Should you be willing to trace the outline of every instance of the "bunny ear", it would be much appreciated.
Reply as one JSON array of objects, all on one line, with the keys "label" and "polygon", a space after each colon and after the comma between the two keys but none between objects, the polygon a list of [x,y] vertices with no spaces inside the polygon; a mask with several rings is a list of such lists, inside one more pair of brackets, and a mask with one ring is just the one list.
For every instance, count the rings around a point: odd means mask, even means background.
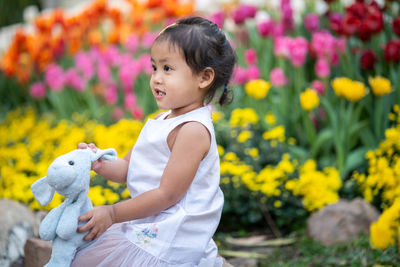
[{"label": "bunny ear", "polygon": [[31,189],[33,193],[35,198],[39,201],[40,204],[44,206],[50,203],[53,198],[55,191],[48,183],[47,181],[47,177],[43,177],[31,185]]},{"label": "bunny ear", "polygon": [[91,159],[93,161],[95,161],[99,159],[106,160],[115,161],[117,158],[117,153],[115,149],[114,148],[111,148],[107,149],[103,149],[105,150],[97,149],[96,153],[93,153]]}]

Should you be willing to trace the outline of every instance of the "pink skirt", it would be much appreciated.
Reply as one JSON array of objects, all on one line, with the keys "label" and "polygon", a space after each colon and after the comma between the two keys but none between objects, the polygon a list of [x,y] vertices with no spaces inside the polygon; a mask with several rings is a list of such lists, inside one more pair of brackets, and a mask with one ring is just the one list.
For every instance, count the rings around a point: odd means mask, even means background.
[{"label": "pink skirt", "polygon": [[139,247],[126,238],[120,229],[120,224],[115,224],[88,246],[79,250],[78,251],[70,267],[108,267],[112,266],[127,267],[144,267],[148,266],[155,267],[195,267],[193,266],[205,267],[222,266],[223,262],[222,258],[220,256],[212,262],[208,259],[201,260],[200,263],[194,263],[172,264],[157,258]]}]

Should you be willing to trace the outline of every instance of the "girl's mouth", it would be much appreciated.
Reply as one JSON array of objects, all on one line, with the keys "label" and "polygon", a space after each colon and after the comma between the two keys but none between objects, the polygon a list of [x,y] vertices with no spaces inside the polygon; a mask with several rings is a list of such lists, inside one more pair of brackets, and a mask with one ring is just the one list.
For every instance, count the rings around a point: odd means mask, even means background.
[{"label": "girl's mouth", "polygon": [[157,89],[155,89],[155,92],[156,96],[161,96],[159,97],[164,96],[166,95],[166,93]]}]

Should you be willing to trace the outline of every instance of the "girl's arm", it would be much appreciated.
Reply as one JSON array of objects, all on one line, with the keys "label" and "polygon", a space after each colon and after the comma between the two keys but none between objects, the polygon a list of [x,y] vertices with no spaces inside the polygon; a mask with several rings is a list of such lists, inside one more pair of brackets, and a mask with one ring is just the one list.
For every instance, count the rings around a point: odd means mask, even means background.
[{"label": "girl's arm", "polygon": [[207,155],[211,143],[209,131],[201,124],[197,122],[189,122],[181,126],[177,132],[171,150],[171,155],[162,176],[159,188],[148,191],[134,198],[117,203],[113,205],[96,207],[79,218],[80,221],[89,220],[87,224],[79,228],[79,232],[84,232],[91,229],[90,233],[83,239],[88,240],[98,238],[112,223],[127,221],[152,216],[174,205],[184,196],[193,180],[202,159]]},{"label": "girl's arm", "polygon": [[[92,163],[92,169],[98,174],[108,180],[119,183],[126,183],[127,175],[129,164],[132,148],[125,156],[123,159],[119,158],[115,161],[104,161],[98,160]],[[94,144],[78,143],[78,149],[85,149],[89,146],[94,152],[98,149]]]}]

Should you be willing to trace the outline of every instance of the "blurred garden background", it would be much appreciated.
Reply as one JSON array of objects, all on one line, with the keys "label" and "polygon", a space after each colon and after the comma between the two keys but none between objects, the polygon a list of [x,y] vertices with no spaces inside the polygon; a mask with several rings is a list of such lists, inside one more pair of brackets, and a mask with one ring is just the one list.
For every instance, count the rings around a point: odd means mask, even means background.
[{"label": "blurred garden background", "polygon": [[[33,210],[49,210],[63,202],[59,195],[46,207],[40,206],[33,196],[29,185],[45,175],[49,164],[58,156],[75,149],[79,142],[93,142],[100,148],[114,147],[122,158],[133,146],[146,119],[159,112],[149,88],[149,78],[152,70],[148,51],[159,30],[181,17],[194,14],[206,17],[218,24],[227,34],[236,52],[238,61],[230,86],[234,92],[234,103],[225,107],[213,106],[213,116],[221,162],[221,187],[225,196],[223,215],[216,236],[222,238],[218,243],[223,252],[225,236],[247,237],[253,233],[268,233],[274,238],[295,238],[296,253],[272,261],[261,257],[261,266],[322,266],[328,256],[336,252],[330,260],[330,266],[395,266],[400,264],[400,7],[399,1],[345,0],[246,0],[193,1],[189,0],[42,1],[28,0],[9,1],[1,0],[0,9],[0,198],[11,199],[25,204]],[[306,220],[314,213],[341,199],[351,200],[360,197],[374,206],[381,214],[378,220],[371,224],[369,234],[346,246],[325,249],[305,237]],[[89,195],[95,205],[110,204],[130,196],[125,186],[108,182],[93,174]]]}]

